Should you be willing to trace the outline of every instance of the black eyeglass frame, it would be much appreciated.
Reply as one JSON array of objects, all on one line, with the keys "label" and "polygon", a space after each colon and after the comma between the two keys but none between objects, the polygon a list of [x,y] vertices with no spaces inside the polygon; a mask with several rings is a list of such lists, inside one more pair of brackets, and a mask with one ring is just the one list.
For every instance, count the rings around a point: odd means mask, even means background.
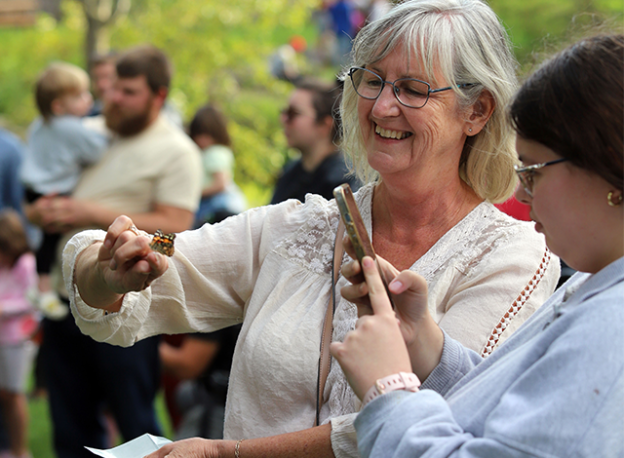
[{"label": "black eyeglass frame", "polygon": [[[451,86],[435,89],[431,89],[431,85],[424,81],[414,78],[400,78],[392,82],[384,80],[382,77],[373,71],[362,67],[350,67],[348,74],[356,94],[361,97],[368,100],[376,100],[381,95],[386,84],[392,85],[393,92],[398,102],[403,105],[409,108],[416,108],[416,109],[424,107],[427,103],[431,94],[437,93],[453,89],[455,86]],[[428,91],[424,103],[419,106],[410,105],[402,101],[399,96],[400,88],[397,88],[395,84],[400,81],[414,81],[427,85]],[[358,70],[362,70],[370,73],[377,77],[383,85],[380,86],[379,93],[374,97],[368,97],[364,96],[358,92],[356,84],[352,75]],[[465,83],[459,84],[456,87],[461,89],[474,86],[477,83]]]},{"label": "black eyeglass frame", "polygon": [[566,158],[561,158],[555,160],[528,166],[524,166],[514,165],[514,169],[518,177],[520,182],[524,189],[527,194],[532,197],[533,183],[533,178],[536,171],[540,169],[545,167],[563,162],[570,160]]}]

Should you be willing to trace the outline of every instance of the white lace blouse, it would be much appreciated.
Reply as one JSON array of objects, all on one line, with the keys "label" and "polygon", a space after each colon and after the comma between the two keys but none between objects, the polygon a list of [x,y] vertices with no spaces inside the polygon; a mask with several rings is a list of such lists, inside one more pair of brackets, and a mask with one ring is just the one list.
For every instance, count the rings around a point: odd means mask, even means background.
[{"label": "white lace blouse", "polygon": [[[305,429],[313,426],[315,415],[315,396],[322,322],[330,298],[333,242],[339,218],[335,202],[308,194],[305,205],[293,200],[276,205],[256,208],[218,224],[179,234],[175,241],[176,249],[165,274],[144,291],[126,294],[119,313],[106,314],[83,303],[72,281],[76,256],[94,241],[103,239],[104,231],[85,231],[74,236],[64,248],[63,272],[74,315],[81,331],[99,341],[126,346],[151,335],[211,331],[244,322],[234,356],[226,409],[225,438],[230,439],[262,437]],[[482,203],[439,240],[411,269],[423,275],[429,284],[429,307],[435,318],[448,334],[474,350],[487,354],[525,320],[554,290],[559,274],[559,261],[547,250],[543,237],[535,232],[531,224],[520,222],[505,215],[488,203]],[[360,407],[337,362],[333,361],[325,389],[321,420],[324,424],[332,419],[332,444],[336,456],[358,456],[352,425],[353,415]],[[341,341],[357,320],[356,306],[339,297],[333,321],[333,340]],[[356,199],[370,233],[373,186],[369,184],[356,193]],[[347,281],[340,278],[337,291]]]}]

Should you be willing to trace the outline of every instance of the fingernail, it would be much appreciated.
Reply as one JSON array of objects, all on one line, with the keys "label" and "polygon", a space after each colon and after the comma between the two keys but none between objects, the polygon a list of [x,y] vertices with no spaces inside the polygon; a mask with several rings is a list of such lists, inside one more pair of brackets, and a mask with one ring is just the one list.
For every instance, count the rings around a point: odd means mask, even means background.
[{"label": "fingernail", "polygon": [[108,249],[110,249],[112,246],[112,241],[110,239],[106,239],[104,242],[104,247]]},{"label": "fingernail", "polygon": [[370,257],[366,257],[362,260],[362,264],[367,268],[371,268],[373,265],[373,261]]},{"label": "fingernail", "polygon": [[117,267],[117,265],[114,259],[111,259],[110,263],[109,261],[109,269],[113,271],[115,271]]},{"label": "fingernail", "polygon": [[399,292],[403,287],[403,285],[401,281],[397,280],[393,281],[389,284],[389,289],[393,292]]}]

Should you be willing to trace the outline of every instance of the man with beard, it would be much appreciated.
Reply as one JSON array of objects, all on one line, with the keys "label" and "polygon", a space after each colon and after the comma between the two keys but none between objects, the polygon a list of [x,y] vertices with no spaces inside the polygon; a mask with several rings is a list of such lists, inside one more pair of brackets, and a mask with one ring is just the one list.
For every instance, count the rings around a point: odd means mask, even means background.
[{"label": "man with beard", "polygon": [[[117,77],[104,104],[104,121],[114,136],[101,161],[84,172],[71,198],[46,196],[34,203],[28,211],[29,218],[47,229],[53,229],[64,233],[61,249],[70,236],[85,229],[94,228],[106,229],[118,215],[130,215],[139,229],[152,233],[159,229],[166,233],[183,231],[190,227],[200,198],[201,168],[199,151],[193,142],[177,127],[171,124],[160,112],[167,96],[170,79],[170,67],[166,56],[159,50],[149,45],[132,49],[119,58],[116,65]],[[76,458],[93,456],[83,447],[107,448],[111,446],[103,416],[105,409],[111,413],[125,442],[144,433],[160,434],[154,408],[154,399],[159,387],[160,373],[157,337],[149,338],[127,349],[97,342],[81,334],[71,316],[61,321],[45,320],[43,345],[45,373],[54,428],[54,445],[58,458]],[[67,297],[58,266],[52,272],[56,291],[63,298]]]}]

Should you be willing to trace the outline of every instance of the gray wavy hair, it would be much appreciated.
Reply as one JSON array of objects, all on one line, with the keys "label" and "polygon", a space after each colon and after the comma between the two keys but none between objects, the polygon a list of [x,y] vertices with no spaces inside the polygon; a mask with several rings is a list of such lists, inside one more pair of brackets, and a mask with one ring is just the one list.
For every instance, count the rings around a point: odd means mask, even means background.
[{"label": "gray wavy hair", "polygon": [[[512,53],[509,37],[492,9],[480,0],[410,0],[396,6],[382,18],[365,26],[358,34],[354,41],[351,57],[354,66],[362,67],[378,62],[399,47],[403,46],[407,60],[412,53],[422,58],[424,71],[429,81],[436,84],[435,73],[441,74],[457,94],[461,109],[466,108],[475,103],[483,91],[489,91],[497,106],[485,127],[480,133],[467,139],[462,153],[459,175],[481,198],[494,202],[503,201],[511,195],[517,182],[513,167],[517,160],[514,145],[515,135],[506,115],[506,107],[517,87],[516,71],[517,63]],[[375,181],[379,176],[368,164],[357,112],[358,97],[346,71],[340,76],[345,83],[340,111],[343,122],[343,141],[341,145],[353,172],[364,182]],[[467,88],[459,89],[455,86],[464,83],[477,83]]]}]

